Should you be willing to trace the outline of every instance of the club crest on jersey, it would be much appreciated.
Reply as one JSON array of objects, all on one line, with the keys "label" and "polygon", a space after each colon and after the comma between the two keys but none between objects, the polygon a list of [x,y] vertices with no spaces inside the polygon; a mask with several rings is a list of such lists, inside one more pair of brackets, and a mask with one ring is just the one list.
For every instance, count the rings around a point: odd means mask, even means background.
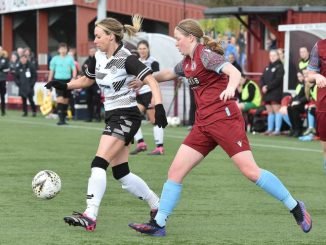
[{"label": "club crest on jersey", "polygon": [[240,139],[237,143],[239,147],[242,147],[242,141]]},{"label": "club crest on jersey", "polygon": [[112,66],[110,69],[111,74],[115,74],[117,71],[117,67],[116,66]]},{"label": "club crest on jersey", "polygon": [[195,70],[196,68],[196,62],[194,61],[192,61],[191,66],[191,70]]}]

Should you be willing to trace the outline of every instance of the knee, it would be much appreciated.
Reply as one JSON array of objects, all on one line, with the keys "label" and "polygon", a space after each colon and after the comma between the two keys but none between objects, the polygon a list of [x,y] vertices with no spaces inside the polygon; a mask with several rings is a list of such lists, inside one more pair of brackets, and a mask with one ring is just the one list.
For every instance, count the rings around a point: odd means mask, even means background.
[{"label": "knee", "polygon": [[242,174],[249,180],[253,182],[255,182],[259,179],[260,175],[260,169],[258,168],[248,168],[241,170]]},{"label": "knee", "polygon": [[113,177],[117,180],[118,180],[124,177],[130,173],[129,166],[128,167],[128,162],[123,162],[125,163],[122,163],[118,165],[112,167],[112,171]]},{"label": "knee", "polygon": [[96,167],[104,169],[106,172],[108,165],[109,167],[109,162],[105,160],[105,159],[98,156],[95,156],[91,164],[91,168],[92,168]]},{"label": "knee", "polygon": [[183,180],[185,176],[184,175],[183,173],[182,175],[182,171],[178,170],[180,169],[175,168],[172,166],[171,166],[168,172],[168,179],[178,183],[182,183]]}]

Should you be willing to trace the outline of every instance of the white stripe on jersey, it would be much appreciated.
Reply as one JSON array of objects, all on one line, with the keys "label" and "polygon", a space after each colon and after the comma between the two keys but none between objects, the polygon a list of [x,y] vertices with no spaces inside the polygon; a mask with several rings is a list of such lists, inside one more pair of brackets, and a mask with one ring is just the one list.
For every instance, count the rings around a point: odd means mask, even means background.
[{"label": "white stripe on jersey", "polygon": [[[152,63],[157,60],[154,60],[156,59],[151,56],[149,57],[147,57],[149,58],[145,60],[141,60],[140,58],[138,59],[148,67],[151,68]],[[139,89],[138,93],[139,95],[144,94],[150,92],[151,92],[151,90],[149,86],[150,85],[144,85]]]},{"label": "white stripe on jersey", "polygon": [[[128,84],[135,79],[134,75],[127,74],[125,66],[126,58],[132,54],[126,48],[122,47],[116,54],[108,59],[105,53],[97,51],[95,55],[96,61],[96,81],[100,88],[103,94],[105,99],[104,104],[105,111],[113,110],[119,108],[127,108],[137,106],[136,99],[136,95],[135,91],[128,88]],[[138,76],[140,77],[145,72],[145,68]]]}]

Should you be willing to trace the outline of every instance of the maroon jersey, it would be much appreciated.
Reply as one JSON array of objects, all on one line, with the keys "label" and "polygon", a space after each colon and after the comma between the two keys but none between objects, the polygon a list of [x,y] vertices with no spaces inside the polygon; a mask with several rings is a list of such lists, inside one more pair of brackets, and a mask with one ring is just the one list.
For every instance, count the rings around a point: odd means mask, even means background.
[{"label": "maroon jersey", "polygon": [[206,125],[218,120],[227,118],[230,113],[228,105],[235,103],[235,100],[225,102],[221,101],[219,97],[222,91],[226,89],[228,82],[228,76],[220,71],[227,62],[223,56],[218,54],[207,48],[203,44],[198,44],[194,51],[193,60],[187,55],[175,68],[175,73],[181,76],[185,76],[188,80],[190,86],[194,93],[196,108],[196,119],[195,123],[199,126]]},{"label": "maroon jersey", "polygon": [[[311,52],[311,57],[309,62],[308,69],[309,70],[315,71],[326,77],[326,39],[317,42],[313,48]],[[319,111],[326,112],[326,88],[317,88],[317,101],[316,103],[318,112]]]}]

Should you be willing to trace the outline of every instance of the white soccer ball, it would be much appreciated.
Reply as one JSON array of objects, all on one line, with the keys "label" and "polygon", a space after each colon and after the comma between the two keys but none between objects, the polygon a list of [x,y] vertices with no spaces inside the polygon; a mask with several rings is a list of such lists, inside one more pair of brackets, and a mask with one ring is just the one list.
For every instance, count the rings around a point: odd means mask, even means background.
[{"label": "white soccer ball", "polygon": [[51,199],[53,198],[60,192],[61,188],[61,180],[58,174],[50,170],[44,170],[39,172],[34,176],[34,177],[32,181],[32,189],[34,193],[38,198],[45,199]]},{"label": "white soccer ball", "polygon": [[172,117],[171,119],[171,123],[170,123],[172,127],[176,127],[180,125],[181,121],[182,120],[178,117]]}]

